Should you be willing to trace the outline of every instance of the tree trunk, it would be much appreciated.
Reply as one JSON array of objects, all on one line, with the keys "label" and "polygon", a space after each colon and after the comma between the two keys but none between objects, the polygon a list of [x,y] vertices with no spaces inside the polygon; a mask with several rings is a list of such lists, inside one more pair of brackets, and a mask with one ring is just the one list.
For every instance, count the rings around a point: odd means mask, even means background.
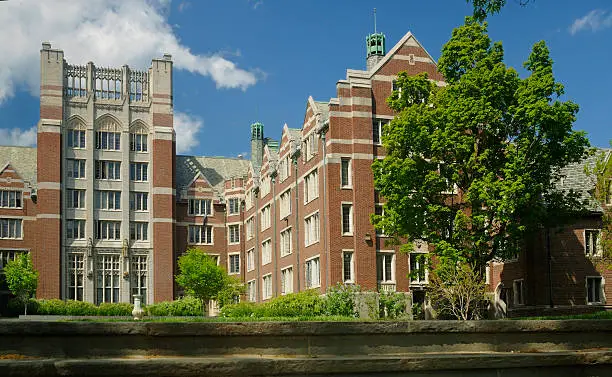
[{"label": "tree trunk", "polygon": [[204,299],[202,299],[202,304],[203,316],[205,317],[209,316],[207,314],[207,304],[206,304],[208,300]]},{"label": "tree trunk", "polygon": [[27,299],[23,302],[25,303],[24,306],[24,316],[27,316],[27,309],[28,301]]}]

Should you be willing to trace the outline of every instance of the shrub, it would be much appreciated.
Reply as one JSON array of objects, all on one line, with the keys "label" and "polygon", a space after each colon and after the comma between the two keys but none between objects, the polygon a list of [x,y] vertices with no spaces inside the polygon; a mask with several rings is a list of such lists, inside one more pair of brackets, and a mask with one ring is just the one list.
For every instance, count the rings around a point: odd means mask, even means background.
[{"label": "shrub", "polygon": [[[17,317],[24,312],[24,305],[20,300],[13,298],[8,301],[7,306],[7,315],[11,317]],[[39,301],[33,299],[28,299],[27,309],[28,313],[33,314],[38,314]]]},{"label": "shrub", "polygon": [[407,317],[406,307],[406,303],[407,298],[405,294],[397,292],[381,292],[379,296],[379,313],[380,318],[387,318],[394,319],[398,318]]},{"label": "shrub", "polygon": [[152,316],[201,316],[203,311],[202,306],[202,302],[197,298],[190,296],[186,296],[173,301],[160,302],[155,304],[149,305],[144,308],[147,315]]},{"label": "shrub", "polygon": [[325,305],[324,299],[320,296],[318,292],[314,290],[310,290],[302,292],[289,294],[277,297],[271,300],[268,304],[266,316],[269,317],[312,317],[324,315]]},{"label": "shrub", "polygon": [[81,301],[70,300],[65,302],[64,310],[66,315],[77,316],[98,315],[98,307],[92,303],[85,302]]},{"label": "shrub", "polygon": [[327,292],[324,303],[325,309],[325,315],[330,316],[358,317],[359,315],[356,306],[356,296],[360,291],[360,287],[356,285],[346,285],[338,283],[336,286],[330,288]]},{"label": "shrub", "polygon": [[63,300],[57,299],[51,299],[47,300],[43,299],[38,301],[39,306],[36,314],[43,315],[66,315],[66,304]]},{"label": "shrub", "polygon": [[235,304],[229,304],[222,307],[220,311],[220,316],[228,318],[235,318],[254,317],[259,318],[263,317],[267,309],[267,304],[258,304],[250,302],[242,302]]},{"label": "shrub", "polygon": [[133,309],[133,305],[128,303],[101,303],[97,309],[97,315],[102,316],[130,316]]}]

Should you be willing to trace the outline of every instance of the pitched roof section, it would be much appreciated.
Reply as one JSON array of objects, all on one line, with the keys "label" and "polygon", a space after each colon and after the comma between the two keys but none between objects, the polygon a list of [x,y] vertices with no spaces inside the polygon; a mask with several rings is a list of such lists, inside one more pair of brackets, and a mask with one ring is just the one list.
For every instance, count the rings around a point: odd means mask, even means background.
[{"label": "pitched roof section", "polygon": [[400,40],[373,68],[369,72],[371,77],[382,67],[390,60],[391,60],[396,53],[405,45],[417,46],[423,50],[427,55],[433,64],[437,66],[436,60],[432,56],[419,41],[415,38],[413,34],[409,30]]},{"label": "pitched roof section", "polygon": [[210,183],[214,190],[221,194],[224,190],[224,184],[225,180],[235,177],[242,177],[247,175],[250,162],[251,161],[235,158],[192,156],[177,155],[176,160],[176,173],[177,189],[183,189],[189,186],[199,172]]},{"label": "pitched roof section", "polygon": [[3,168],[9,163],[20,176],[33,187],[36,187],[37,179],[37,148],[33,147],[0,146],[0,164]]}]

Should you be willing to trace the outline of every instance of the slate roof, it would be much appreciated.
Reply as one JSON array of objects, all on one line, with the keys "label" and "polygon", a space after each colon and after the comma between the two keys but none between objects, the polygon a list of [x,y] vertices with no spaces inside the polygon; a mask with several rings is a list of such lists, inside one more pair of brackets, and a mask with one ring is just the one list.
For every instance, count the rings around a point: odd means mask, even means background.
[{"label": "slate roof", "polygon": [[223,185],[225,180],[235,177],[243,177],[247,175],[250,161],[248,160],[236,158],[195,156],[177,155],[176,160],[176,177],[177,189],[182,189],[187,187],[191,182],[198,172],[202,173],[218,193],[222,193],[224,189]]},{"label": "slate roof", "polygon": [[4,146],[0,146],[0,169],[4,167],[7,163],[10,163],[17,173],[22,177],[24,181],[29,182],[32,187],[36,187],[37,179],[37,149],[33,147]]}]

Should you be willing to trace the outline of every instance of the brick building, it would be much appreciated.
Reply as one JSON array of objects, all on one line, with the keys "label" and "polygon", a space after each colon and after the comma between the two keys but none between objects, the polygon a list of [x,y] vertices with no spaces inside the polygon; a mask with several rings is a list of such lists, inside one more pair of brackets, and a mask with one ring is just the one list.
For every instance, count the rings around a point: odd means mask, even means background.
[{"label": "brick building", "polygon": [[[382,214],[382,204],[373,187],[372,160],[385,157],[380,140],[382,129],[395,115],[385,102],[392,90],[397,72],[407,71],[411,74],[426,72],[437,85],[444,85],[433,58],[409,32],[387,53],[383,33],[367,36],[367,70],[347,70],[346,77],[336,83],[336,97],[323,102],[307,98],[303,123],[295,128],[283,127],[278,141],[265,136],[262,123],[251,124],[251,159],[176,155],[172,95],[172,61],[169,55],[153,60],[148,70],[71,65],[64,60],[63,53],[44,42],[41,52],[41,90],[37,148],[0,147],[0,251],[1,264],[21,252],[31,251],[41,277],[37,297],[73,299],[95,302],[129,302],[135,293],[143,296],[145,303],[172,299],[179,293],[173,282],[177,257],[189,247],[203,248],[247,285],[246,300],[261,301],[283,294],[313,288],[323,291],[339,282],[359,284],[365,290],[412,292],[416,301],[423,301],[428,276],[416,257],[427,250],[427,244],[416,244],[413,253],[399,253],[399,248],[385,245],[385,236],[377,233],[369,221],[372,213]],[[493,262],[488,273],[490,288],[512,308],[567,305],[605,304],[606,279],[611,272],[601,266],[596,242],[603,207],[594,205],[592,213],[570,227],[550,232],[550,249],[542,238],[531,243],[534,252],[521,254],[516,261]],[[590,179],[579,176],[580,164],[568,168],[567,182],[588,195]],[[420,271],[412,279],[406,276],[414,269]],[[6,302],[6,289],[0,296]]]}]

